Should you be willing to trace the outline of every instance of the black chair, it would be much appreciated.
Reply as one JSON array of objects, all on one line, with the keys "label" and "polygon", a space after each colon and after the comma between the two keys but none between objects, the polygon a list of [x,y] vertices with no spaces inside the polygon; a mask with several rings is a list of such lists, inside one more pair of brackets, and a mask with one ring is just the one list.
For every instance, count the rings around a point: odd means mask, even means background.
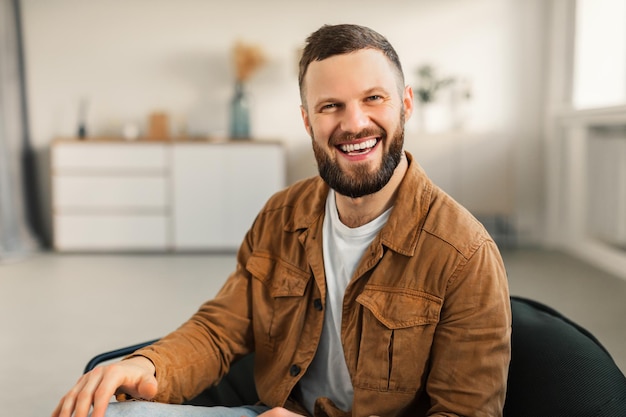
[{"label": "black chair", "polygon": [[626,379],[602,344],[589,332],[550,307],[535,301],[519,297],[512,297],[512,351],[504,413],[504,417],[626,417]]},{"label": "black chair", "polygon": [[[626,417],[626,378],[617,366],[608,352],[592,334],[553,309],[539,302],[519,297],[511,297],[512,317],[512,352],[507,393],[504,409],[504,417]],[[219,405],[234,406],[255,403],[258,399],[252,374],[254,355],[250,354],[236,362],[220,383],[208,389],[188,403],[198,405]],[[151,341],[98,355],[87,363],[85,373],[102,362],[127,355],[155,341]]]}]

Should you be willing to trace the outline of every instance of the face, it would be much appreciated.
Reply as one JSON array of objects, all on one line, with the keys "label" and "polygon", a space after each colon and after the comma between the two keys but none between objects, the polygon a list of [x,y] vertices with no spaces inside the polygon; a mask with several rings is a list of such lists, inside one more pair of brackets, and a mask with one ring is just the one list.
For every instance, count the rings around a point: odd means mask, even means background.
[{"label": "face", "polygon": [[328,184],[340,194],[355,198],[377,192],[387,184],[400,160],[403,152],[404,122],[412,114],[413,98],[411,87],[401,88],[396,70],[382,52],[370,48],[348,54],[334,56],[322,61],[315,61],[310,64],[304,82],[304,102],[302,108],[302,115],[305,126],[311,137],[320,175]]}]

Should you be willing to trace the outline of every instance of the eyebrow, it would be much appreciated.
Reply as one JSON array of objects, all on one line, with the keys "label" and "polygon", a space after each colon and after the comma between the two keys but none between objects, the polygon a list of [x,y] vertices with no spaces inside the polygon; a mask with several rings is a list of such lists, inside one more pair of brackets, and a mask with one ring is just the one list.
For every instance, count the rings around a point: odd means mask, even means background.
[{"label": "eyebrow", "polygon": [[377,87],[373,87],[364,91],[364,96],[368,96],[372,95],[376,93],[382,93],[386,95],[390,95],[390,91],[389,93],[385,88],[378,86]]}]

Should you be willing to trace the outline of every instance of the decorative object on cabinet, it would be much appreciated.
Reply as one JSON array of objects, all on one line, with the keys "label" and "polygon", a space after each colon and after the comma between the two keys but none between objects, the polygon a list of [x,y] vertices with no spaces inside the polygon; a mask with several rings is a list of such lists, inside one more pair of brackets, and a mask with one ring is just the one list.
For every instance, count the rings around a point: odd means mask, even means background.
[{"label": "decorative object on cabinet", "polygon": [[446,76],[440,76],[438,71],[434,66],[426,64],[417,68],[418,84],[415,89],[415,95],[418,103],[417,112],[419,127],[423,132],[434,133],[460,129],[464,126],[467,110],[467,105],[472,96],[471,86],[469,81],[465,78]]},{"label": "decorative object on cabinet", "polygon": [[248,139],[251,137],[250,114],[250,99],[246,90],[246,83],[252,75],[265,61],[265,57],[261,48],[256,45],[249,45],[242,42],[236,42],[233,51],[233,55],[235,70],[235,82],[234,95],[231,102],[230,111],[230,137],[234,139]]},{"label": "decorative object on cabinet", "polygon": [[236,250],[260,209],[269,196],[285,186],[284,146],[277,142],[210,142],[205,140],[129,141],[122,139],[91,138],[85,142],[74,139],[58,139],[53,142],[51,153],[52,179],[53,237],[54,249],[61,251],[135,251]]},{"label": "decorative object on cabinet", "polygon": [[138,125],[135,123],[129,122],[125,124],[124,124],[122,128],[122,136],[125,140],[132,141],[139,139],[140,135],[140,129]]},{"label": "decorative object on cabinet", "polygon": [[243,82],[237,81],[235,84],[235,92],[231,102],[231,107],[230,112],[231,116],[230,125],[230,136],[234,139],[247,139],[251,137],[250,128],[250,103]]},{"label": "decorative object on cabinet", "polygon": [[437,94],[443,89],[451,85],[455,82],[455,78],[451,77],[440,77],[436,69],[431,65],[423,65],[417,68],[417,73],[419,82],[416,91],[419,102],[425,104],[434,102],[437,98]]},{"label": "decorative object on cabinet", "polygon": [[86,138],[87,134],[86,122],[88,101],[86,98],[82,98],[79,103],[78,122],[77,137],[81,139]]},{"label": "decorative object on cabinet", "polygon": [[168,115],[164,112],[154,112],[149,115],[148,126],[148,130],[147,139],[152,140],[165,141],[170,137],[169,126],[169,120]]}]

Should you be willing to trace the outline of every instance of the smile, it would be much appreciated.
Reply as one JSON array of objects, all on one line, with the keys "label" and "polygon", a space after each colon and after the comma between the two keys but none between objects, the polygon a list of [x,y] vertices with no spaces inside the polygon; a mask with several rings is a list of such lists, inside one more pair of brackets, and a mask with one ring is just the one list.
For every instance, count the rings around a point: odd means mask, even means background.
[{"label": "smile", "polygon": [[347,154],[362,154],[367,152],[376,146],[378,139],[371,139],[358,143],[343,144],[337,146],[341,151]]}]

